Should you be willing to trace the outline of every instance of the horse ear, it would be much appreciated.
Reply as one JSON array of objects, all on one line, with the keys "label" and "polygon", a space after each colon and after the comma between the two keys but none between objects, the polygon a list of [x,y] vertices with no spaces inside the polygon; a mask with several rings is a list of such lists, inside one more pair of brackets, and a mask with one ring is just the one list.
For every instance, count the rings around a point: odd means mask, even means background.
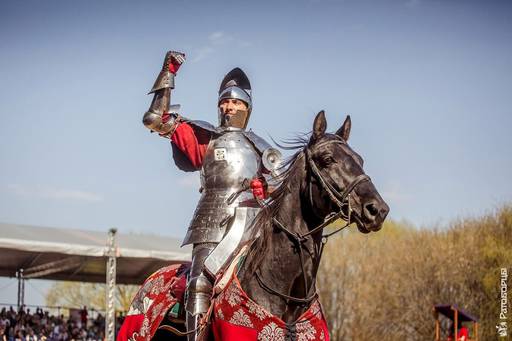
[{"label": "horse ear", "polygon": [[348,141],[350,135],[351,127],[351,120],[350,115],[347,115],[347,116],[343,124],[340,128],[336,133],[336,135],[340,136],[343,140]]},{"label": "horse ear", "polygon": [[325,114],[323,110],[319,112],[315,118],[313,126],[313,130],[311,138],[311,141],[314,141],[318,139],[324,135],[327,127],[327,123],[325,118]]}]

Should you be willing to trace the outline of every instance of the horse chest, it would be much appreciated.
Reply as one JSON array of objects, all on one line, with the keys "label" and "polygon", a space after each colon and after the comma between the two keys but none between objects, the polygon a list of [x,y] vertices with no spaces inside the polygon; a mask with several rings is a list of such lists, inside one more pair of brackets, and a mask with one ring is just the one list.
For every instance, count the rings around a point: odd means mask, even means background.
[{"label": "horse chest", "polygon": [[242,288],[235,274],[226,288],[216,299],[214,304],[213,321],[213,329],[216,339],[225,340],[236,340],[240,339],[240,335],[246,335],[248,339],[269,340],[329,340],[327,325],[318,299],[314,300],[307,310],[293,323],[286,323],[278,317],[272,314],[255,302],[251,300]]}]

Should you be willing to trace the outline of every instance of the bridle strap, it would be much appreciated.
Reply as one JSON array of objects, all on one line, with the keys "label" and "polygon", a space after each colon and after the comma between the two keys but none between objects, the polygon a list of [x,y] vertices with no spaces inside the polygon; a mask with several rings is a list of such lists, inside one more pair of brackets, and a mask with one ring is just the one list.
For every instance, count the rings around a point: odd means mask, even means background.
[{"label": "bridle strap", "polygon": [[317,293],[316,292],[309,296],[305,298],[299,298],[281,293],[270,287],[264,282],[260,275],[258,271],[255,271],[255,275],[258,282],[262,288],[271,293],[281,297],[287,300],[289,300],[297,303],[306,304],[310,302],[317,297]]},{"label": "bridle strap", "polygon": [[[338,195],[344,200],[338,205],[339,211],[328,214],[324,221],[319,225],[306,233],[300,236],[304,237],[315,234],[330,224],[334,221],[338,219],[344,214],[341,208],[346,204],[350,206],[350,199],[349,201],[350,194],[355,188],[359,183],[366,181],[370,181],[370,177],[365,174],[361,174],[353,181],[341,195],[339,193],[336,189],[333,188],[333,196]],[[347,217],[347,221],[350,225],[350,219],[351,209],[349,209]],[[325,237],[329,237],[336,233],[329,233],[329,234],[322,236]],[[341,229],[336,231],[337,234]]]},{"label": "bridle strap", "polygon": [[[361,174],[354,179],[341,194],[330,182],[325,180],[313,159],[312,158],[308,149],[306,149],[305,152],[307,163],[316,179],[318,180],[322,187],[327,193],[332,201],[340,208],[343,206],[348,196],[360,182],[365,181],[370,181],[369,176],[365,174]],[[339,143],[344,144],[340,141],[331,141],[331,143]],[[310,192],[310,199],[312,202],[311,194]]]},{"label": "bridle strap", "polygon": [[[330,198],[338,207],[342,207],[343,203],[343,198],[338,199],[337,195],[335,195],[340,193],[321,176],[321,174],[313,159],[311,158],[310,153],[308,149],[305,150],[306,160],[308,165],[316,179],[319,181],[322,187],[326,191]],[[311,189],[310,191],[310,200],[312,205]],[[311,180],[310,185],[311,187]]]},{"label": "bridle strap", "polygon": [[[347,187],[341,194],[332,184],[325,180],[311,156],[307,146],[304,151],[307,164],[315,177],[334,203],[338,206],[339,212],[333,212],[327,215],[322,223],[305,233],[293,232],[288,229],[275,217],[272,218],[274,225],[286,234],[292,242],[297,245],[304,280],[305,292],[307,293],[312,289],[308,287],[304,263],[303,250],[307,238],[321,232],[327,226],[344,215],[342,208],[348,204],[348,211],[346,217],[346,224],[332,232],[322,235],[321,246],[317,249],[317,262],[314,262],[314,278],[319,268],[319,264],[324,247],[329,237],[341,231],[351,224],[351,220],[350,193],[361,183],[367,181],[371,181],[370,177],[365,174],[358,175]],[[270,287],[263,281],[258,271],[255,271],[256,278],[260,286],[268,292],[284,299],[300,303],[309,303],[317,296],[316,291],[311,295],[304,298],[299,298],[281,293]],[[309,181],[309,195],[311,203],[311,207],[314,208],[311,191],[311,181]],[[345,142],[336,140],[324,143],[343,143]]]}]

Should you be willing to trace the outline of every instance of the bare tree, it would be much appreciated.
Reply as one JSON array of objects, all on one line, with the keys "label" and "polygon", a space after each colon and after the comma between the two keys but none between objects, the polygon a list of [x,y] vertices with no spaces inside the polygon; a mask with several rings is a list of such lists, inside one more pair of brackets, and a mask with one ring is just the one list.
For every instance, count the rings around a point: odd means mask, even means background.
[{"label": "bare tree", "polygon": [[[72,282],[57,282],[48,290],[46,297],[46,304],[52,306],[57,306],[74,307],[79,308],[85,306],[98,310],[105,310],[105,284]],[[118,285],[116,289],[116,305],[118,310],[124,311],[128,311],[130,304],[138,289],[138,286],[128,285]]]},{"label": "bare tree", "polygon": [[499,272],[502,267],[510,267],[512,260],[512,207],[506,206],[482,218],[461,220],[444,229],[429,228],[417,229],[405,223],[387,222],[381,231],[375,234],[363,235],[354,230],[347,231],[329,241],[326,247],[318,280],[318,284],[333,340],[433,340],[434,334],[433,305],[439,303],[456,304],[479,317],[481,322],[480,339],[485,340],[495,339],[496,316],[499,311]]}]

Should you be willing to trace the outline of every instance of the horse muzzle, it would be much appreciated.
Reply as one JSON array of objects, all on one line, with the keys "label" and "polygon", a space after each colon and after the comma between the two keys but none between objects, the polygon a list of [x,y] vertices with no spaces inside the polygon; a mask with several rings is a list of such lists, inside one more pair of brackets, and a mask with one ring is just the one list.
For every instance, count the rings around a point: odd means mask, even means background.
[{"label": "horse muzzle", "polygon": [[372,200],[362,205],[361,211],[355,218],[359,231],[363,233],[375,232],[380,230],[384,221],[386,217],[389,212],[389,206],[382,200]]}]

